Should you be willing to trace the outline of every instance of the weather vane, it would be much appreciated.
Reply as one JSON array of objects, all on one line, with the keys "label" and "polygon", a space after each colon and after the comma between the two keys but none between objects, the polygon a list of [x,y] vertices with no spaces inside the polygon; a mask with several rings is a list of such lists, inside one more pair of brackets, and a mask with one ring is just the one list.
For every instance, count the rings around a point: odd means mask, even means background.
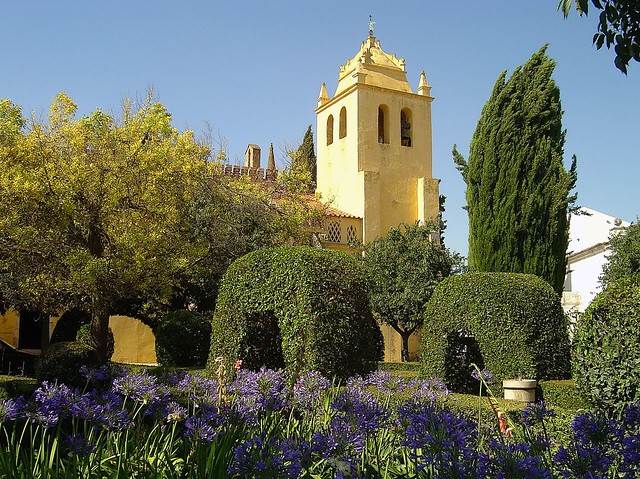
[{"label": "weather vane", "polygon": [[376,23],[373,19],[371,15],[369,15],[369,23],[368,21],[369,34],[370,36],[374,36],[374,30]]}]

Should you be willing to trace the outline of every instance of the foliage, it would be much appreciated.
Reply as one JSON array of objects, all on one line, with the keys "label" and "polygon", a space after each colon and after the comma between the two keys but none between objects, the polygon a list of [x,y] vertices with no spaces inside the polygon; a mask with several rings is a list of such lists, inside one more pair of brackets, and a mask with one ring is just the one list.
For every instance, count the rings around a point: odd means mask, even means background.
[{"label": "foliage", "polygon": [[474,387],[477,391],[477,383],[470,380],[470,364],[474,363],[493,372],[497,384],[501,385],[504,379],[522,378],[541,379],[564,379],[570,374],[569,341],[566,321],[558,296],[546,282],[532,275],[509,273],[467,273],[447,278],[437,286],[426,308],[425,325],[422,330],[422,353],[423,373],[428,376],[442,377],[450,388],[456,390]]},{"label": "foliage", "polygon": [[[597,32],[593,35],[593,43],[598,50],[606,43],[607,49],[614,45],[615,56],[614,65],[626,75],[628,66],[631,60],[640,61],[640,3],[636,0],[590,0],[596,9],[600,10]],[[580,15],[588,15],[589,7],[589,0],[575,0],[576,9]],[[558,9],[562,9],[565,19],[570,13],[574,0],[559,0]]]},{"label": "foliage", "polygon": [[578,389],[574,380],[550,380],[543,381],[539,384],[542,395],[542,399],[550,406],[567,410],[574,411],[588,409],[589,405],[586,399]]},{"label": "foliage", "polygon": [[402,358],[408,358],[408,343],[410,335],[422,326],[424,319],[424,309],[436,285],[444,278],[453,273],[459,257],[433,239],[439,232],[434,224],[421,225],[417,223],[413,225],[401,225],[391,229],[384,235],[365,245],[364,263],[369,281],[369,294],[373,311],[378,320],[391,326],[402,338]]},{"label": "foliage", "polygon": [[210,158],[210,148],[195,139],[193,132],[176,130],[166,109],[151,97],[135,109],[127,100],[119,119],[99,110],[78,119],[76,106],[68,96],[60,93],[52,104],[48,121],[25,120],[17,106],[6,100],[0,102],[0,290],[7,307],[33,309],[47,316],[74,309],[90,314],[93,334],[99,357],[106,361],[108,320],[111,314],[128,314],[154,326],[162,312],[192,305],[202,311],[212,310],[219,279],[230,262],[249,251],[287,241],[296,241],[306,220],[294,199],[279,193],[276,206],[273,192],[243,179],[224,177]]},{"label": "foliage", "polygon": [[[508,431],[501,434],[495,412],[482,397],[470,402],[467,416],[449,408],[462,399],[450,396],[433,380],[395,380],[386,373],[377,372],[349,380],[344,387],[333,387],[329,381],[313,370],[288,383],[284,372],[264,369],[254,373],[241,370],[230,385],[180,372],[157,378],[146,373],[110,372],[105,368],[82,371],[91,388],[81,393],[62,384],[42,383],[29,400],[0,400],[0,433],[4,439],[0,444],[0,475],[13,478],[124,477],[202,478],[206,477],[253,478],[312,478],[321,479],[367,477],[386,479],[414,478],[517,479],[565,479],[637,477],[640,442],[640,406],[628,407],[624,420],[616,421],[588,412],[574,417],[566,444],[559,443],[548,432],[557,414],[541,403],[526,406],[496,400],[495,407],[501,412],[508,411]],[[473,408],[481,408],[489,414],[478,423],[471,417]],[[407,397],[396,403],[392,400],[398,395]]]},{"label": "foliage", "polygon": [[37,376],[39,380],[56,382],[57,381],[77,386],[84,385],[85,381],[79,372],[79,366],[95,367],[98,363],[98,358],[93,347],[85,342],[77,341],[71,342],[52,343],[40,358],[37,371]]},{"label": "foliage", "polygon": [[600,279],[604,287],[613,282],[628,276],[640,276],[640,223],[636,222],[622,231],[617,231],[610,237],[609,244],[610,253],[607,256],[607,262],[603,268],[603,272]]},{"label": "foliage", "polygon": [[310,124],[304,135],[301,144],[294,150],[286,152],[291,161],[290,170],[285,174],[290,188],[295,183],[304,191],[314,191],[317,180],[317,159],[315,153],[312,128]]},{"label": "foliage", "polygon": [[637,278],[629,277],[610,283],[605,290],[599,293],[578,321],[574,339],[574,355],[573,370],[577,385],[581,392],[594,406],[609,411],[619,412],[627,405],[634,403],[640,399],[640,283]]},{"label": "foliage", "polygon": [[24,376],[18,376],[0,375],[0,396],[12,397],[16,397],[24,395],[30,395],[37,386],[37,382],[35,378]]},{"label": "foliage", "polygon": [[[91,324],[82,324],[76,334],[76,342],[82,343],[87,345],[95,349],[95,345],[91,333]],[[110,359],[113,354],[115,346],[115,341],[113,333],[109,327],[107,338],[107,358]]]},{"label": "foliage", "polygon": [[292,372],[314,369],[330,377],[335,376],[344,377],[373,370],[382,352],[382,336],[370,312],[364,276],[361,266],[356,259],[344,253],[309,247],[280,247],[253,252],[235,261],[225,273],[214,315],[209,369],[217,369],[213,359],[221,355],[230,363],[238,357],[248,369],[285,366]]},{"label": "foliage", "polygon": [[156,354],[159,364],[163,366],[177,366],[181,367],[204,366],[208,358],[211,334],[211,323],[198,314],[187,310],[178,310],[165,315],[154,331],[155,336]]},{"label": "foliage", "polygon": [[555,62],[546,55],[545,46],[507,79],[506,72],[501,73],[494,86],[492,94],[483,109],[471,142],[468,163],[453,146],[454,160],[467,185],[466,196],[469,219],[469,270],[476,271],[530,273],[538,275],[549,282],[559,294],[562,290],[566,269],[566,251],[568,243],[568,213],[576,198],[570,194],[576,183],[576,163],[575,156],[569,171],[565,170],[563,163],[565,132],[562,128],[562,113],[559,90],[552,78]]}]

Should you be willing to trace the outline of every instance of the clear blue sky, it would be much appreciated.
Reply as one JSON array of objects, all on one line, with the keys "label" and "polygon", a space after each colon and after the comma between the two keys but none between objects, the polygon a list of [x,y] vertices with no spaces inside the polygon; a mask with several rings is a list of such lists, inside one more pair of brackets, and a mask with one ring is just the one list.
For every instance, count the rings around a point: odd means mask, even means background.
[{"label": "clear blue sky", "polygon": [[406,58],[408,76],[415,89],[420,70],[425,69],[433,88],[433,143],[434,175],[442,179],[441,192],[447,196],[448,246],[465,253],[467,249],[467,220],[464,206],[464,184],[452,164],[450,150],[455,142],[465,154],[481,109],[499,72],[522,63],[544,43],[550,43],[549,54],[558,61],[555,78],[561,90],[567,132],[566,161],[575,152],[579,161],[578,203],[633,221],[640,212],[640,194],[636,188],[640,174],[640,64],[632,64],[628,78],[613,68],[611,51],[598,52],[590,45],[597,17],[564,19],[556,9],[557,0],[537,1],[444,2],[426,1],[234,1],[190,0],[185,2],[128,0],[93,1],[33,0],[3,2],[0,36],[0,97],[7,97],[21,105],[26,113],[45,114],[53,95],[62,90],[73,96],[83,114],[97,107],[116,111],[123,97],[141,96],[152,85],[180,128],[205,129],[207,124],[227,138],[232,159],[241,157],[247,143],[258,143],[265,149],[271,141],[279,152],[285,144],[297,144],[308,124],[315,124],[314,108],[320,84],[326,80],[331,93],[335,87],[339,65],[354,54],[367,33],[368,14],[372,14],[377,23],[376,34],[385,50]]}]

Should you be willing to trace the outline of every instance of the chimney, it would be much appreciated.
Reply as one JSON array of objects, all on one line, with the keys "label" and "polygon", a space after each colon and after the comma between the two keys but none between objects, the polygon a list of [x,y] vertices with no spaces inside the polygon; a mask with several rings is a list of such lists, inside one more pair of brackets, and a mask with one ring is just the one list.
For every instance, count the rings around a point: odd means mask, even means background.
[{"label": "chimney", "polygon": [[260,168],[260,158],[261,150],[259,146],[255,144],[249,144],[245,152],[245,157],[244,166],[249,168],[258,169]]}]

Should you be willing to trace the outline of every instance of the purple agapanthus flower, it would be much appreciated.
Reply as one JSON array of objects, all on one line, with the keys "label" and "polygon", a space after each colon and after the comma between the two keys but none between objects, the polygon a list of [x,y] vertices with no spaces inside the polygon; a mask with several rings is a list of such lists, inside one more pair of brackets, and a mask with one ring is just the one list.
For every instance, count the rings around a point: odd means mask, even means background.
[{"label": "purple agapanthus flower", "polygon": [[187,409],[174,401],[171,401],[164,405],[163,410],[163,416],[167,422],[180,422],[184,420],[187,416]]},{"label": "purple agapanthus flower", "polygon": [[471,374],[471,375],[474,379],[478,381],[483,380],[487,383],[491,383],[493,381],[494,377],[492,373],[488,370],[484,369],[480,371],[474,368]]},{"label": "purple agapanthus flower", "polygon": [[548,409],[544,401],[539,401],[534,403],[529,404],[522,412],[522,421],[525,425],[530,426],[534,425],[534,424],[543,422],[547,418],[555,417],[556,413],[552,409]]},{"label": "purple agapanthus flower", "polygon": [[398,409],[401,425],[404,430],[404,438],[401,443],[409,449],[414,463],[419,471],[431,467],[439,472],[439,477],[472,477],[473,470],[477,457],[475,447],[477,435],[477,427],[475,423],[464,417],[436,407],[432,403],[411,401],[405,404]]},{"label": "purple agapanthus flower", "polygon": [[302,472],[304,452],[309,448],[303,441],[290,438],[279,440],[272,438],[267,438],[257,435],[241,442],[234,450],[233,459],[228,470],[231,477],[240,478],[273,477],[292,479],[298,478]]},{"label": "purple agapanthus flower", "polygon": [[417,401],[435,401],[436,399],[443,398],[451,394],[446,385],[442,380],[435,378],[424,379],[414,378],[408,382],[406,391],[410,393],[411,398]]},{"label": "purple agapanthus flower", "polygon": [[310,410],[315,407],[320,399],[331,386],[331,382],[325,378],[317,371],[309,371],[302,374],[295,383],[293,389],[293,400],[296,405],[303,409]]},{"label": "purple agapanthus flower", "polygon": [[145,372],[131,373],[114,379],[112,387],[114,391],[126,397],[142,403],[146,405],[158,406],[168,399],[169,393],[167,388],[163,385],[159,383],[156,377],[152,376]]},{"label": "purple agapanthus flower", "polygon": [[34,392],[33,397],[33,401],[28,407],[25,412],[29,418],[41,424],[45,427],[51,427],[56,425],[61,420],[68,416],[72,405],[76,401],[77,393],[63,384],[57,385],[45,381]]},{"label": "purple agapanthus flower", "polygon": [[260,371],[254,372],[247,370],[240,370],[235,379],[228,389],[235,397],[234,406],[240,415],[251,421],[255,419],[262,414],[269,411],[280,411],[288,405],[288,390],[283,372],[279,371],[262,368]]},{"label": "purple agapanthus flower", "polygon": [[197,405],[213,405],[217,403],[218,399],[218,385],[217,381],[200,376],[187,374],[185,374],[175,382],[175,389],[182,394],[186,395],[187,399]]},{"label": "purple agapanthus flower", "polygon": [[364,378],[364,384],[374,388],[381,393],[385,395],[390,395],[403,392],[408,389],[408,382],[403,378],[399,376],[391,374],[390,372],[378,370],[371,373]]},{"label": "purple agapanthus flower", "polygon": [[23,398],[16,399],[6,399],[0,400],[0,423],[9,422],[14,420],[20,417],[25,406],[25,402]]},{"label": "purple agapanthus flower", "polygon": [[74,455],[80,457],[85,457],[91,454],[95,450],[95,446],[87,441],[86,438],[80,435],[69,435],[65,437],[65,443],[68,449],[70,455]]},{"label": "purple agapanthus flower", "polygon": [[186,419],[184,426],[184,435],[195,441],[201,441],[209,443],[215,439],[219,432],[221,427],[225,424],[226,419],[216,408],[204,406],[196,414]]},{"label": "purple agapanthus flower", "polygon": [[103,365],[97,368],[90,368],[85,365],[82,365],[79,371],[82,377],[83,377],[90,383],[96,384],[100,384],[105,382],[111,379],[110,369],[108,365]]},{"label": "purple agapanthus flower", "polygon": [[551,471],[547,468],[542,457],[531,448],[529,444],[519,443],[505,444],[494,440],[489,444],[488,453],[479,455],[478,474],[477,478],[482,479],[508,478],[511,479],[552,479]]},{"label": "purple agapanthus flower", "polygon": [[372,393],[361,389],[348,388],[341,392],[334,400],[331,405],[332,409],[337,412],[348,422],[354,425],[359,431],[365,435],[371,434],[375,432],[381,427],[388,423],[390,416],[390,411],[378,402]]},{"label": "purple agapanthus flower", "polygon": [[91,424],[112,431],[118,431],[126,429],[132,425],[132,421],[127,410],[123,408],[123,400],[122,396],[112,390],[102,391],[93,390],[80,396],[70,409],[72,415],[77,418],[86,421]]}]

